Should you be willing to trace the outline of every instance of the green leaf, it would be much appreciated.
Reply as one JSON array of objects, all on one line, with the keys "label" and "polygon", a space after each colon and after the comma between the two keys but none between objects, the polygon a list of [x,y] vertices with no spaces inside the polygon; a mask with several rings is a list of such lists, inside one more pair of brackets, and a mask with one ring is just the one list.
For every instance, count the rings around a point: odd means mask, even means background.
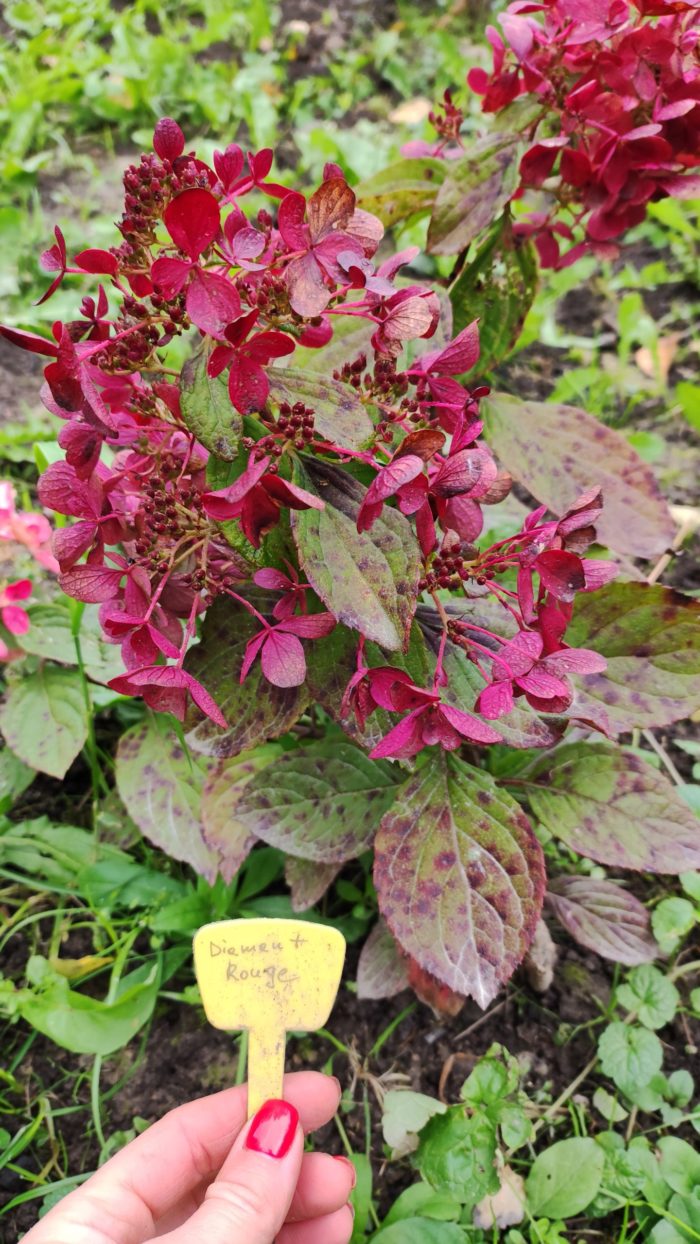
[{"label": "green leaf", "polygon": [[646,1029],[619,1021],[614,1021],[605,1028],[599,1039],[598,1050],[603,1073],[611,1078],[617,1087],[625,1094],[648,1084],[661,1068],[663,1060],[663,1051],[658,1037]]},{"label": "green leaf", "polygon": [[596,592],[581,594],[577,600],[573,619],[567,631],[567,641],[572,647],[591,647],[607,659],[608,665],[604,673],[574,678],[579,691],[577,706],[594,714],[601,705],[617,731],[666,725],[691,715],[700,707],[700,603],[669,588],[636,582],[612,582]]},{"label": "green leaf", "polygon": [[645,1181],[645,1173],[643,1165],[636,1151],[627,1149],[621,1136],[612,1131],[596,1135],[595,1142],[604,1150],[605,1158],[601,1186],[598,1194],[588,1208],[588,1214],[593,1217],[605,1217],[637,1197]]},{"label": "green leaf", "polygon": [[612,1123],[616,1123],[623,1122],[629,1115],[629,1111],[626,1110],[617,1099],[603,1088],[600,1087],[594,1091],[592,1102],[594,1106],[607,1122]]},{"label": "green leaf", "polygon": [[173,858],[183,861],[211,882],[216,878],[219,856],[205,844],[202,832],[200,808],[202,790],[207,764],[202,758],[185,752],[166,718],[159,714],[150,714],[146,719],[126,732],[119,741],[116,759],[116,778],[119,794],[133,820],[148,839]]},{"label": "green leaf", "polygon": [[373,435],[374,426],[365,406],[359,399],[355,390],[346,384],[332,379],[319,377],[299,369],[268,368],[267,373],[270,384],[270,400],[278,404],[286,401],[293,406],[298,401],[314,410],[314,428],[326,440],[337,446],[353,450],[361,450]]},{"label": "green leaf", "polygon": [[374,761],[352,744],[337,737],[318,741],[286,753],[275,764],[253,779],[238,804],[237,819],[252,834],[293,855],[322,863],[339,863],[357,856],[371,844],[382,817],[394,800],[398,770],[388,762]]},{"label": "green leaf", "polygon": [[442,1221],[437,1222],[428,1218],[417,1217],[404,1219],[381,1230],[371,1237],[372,1244],[467,1244],[468,1237],[463,1229],[455,1223]]},{"label": "green leaf", "polygon": [[308,509],[292,512],[292,528],[302,568],[313,588],[326,606],[339,620],[389,651],[400,649],[408,642],[420,571],[420,558],[416,537],[408,521],[399,511],[386,506],[370,531],[359,533],[355,524],[366,490],[345,471],[320,461],[308,460],[299,483],[314,492],[326,502],[323,510]]},{"label": "green leaf", "polygon": [[679,879],[684,892],[700,905],[700,872],[693,871],[689,871],[681,874]]},{"label": "green leaf", "polygon": [[180,406],[184,422],[200,443],[219,458],[230,462],[236,457],[242,430],[242,417],[232,405],[225,374],[212,379],[207,372],[208,356],[201,352],[197,357],[188,359],[183,366],[180,393]]},{"label": "green leaf", "polygon": [[662,1028],[673,1019],[680,1001],[680,995],[674,984],[658,969],[647,964],[638,967],[629,973],[627,981],[618,987],[617,998],[619,1005],[636,1014],[642,1024],[651,1029]]},{"label": "green leaf", "polygon": [[496,1127],[490,1120],[479,1113],[469,1114],[465,1107],[452,1107],[445,1114],[434,1116],[422,1130],[415,1161],[420,1173],[436,1191],[456,1196],[463,1204],[471,1205],[499,1188],[499,1180],[494,1165],[496,1150]]},{"label": "green leaf", "polygon": [[690,901],[679,896],[673,896],[664,899],[656,906],[652,914],[652,926],[653,932],[659,943],[662,953],[667,954],[673,953],[683,939],[693,928],[698,918],[695,907]]},{"label": "green leaf", "polygon": [[41,985],[38,990],[21,990],[19,1010],[25,1021],[63,1048],[75,1053],[106,1056],[123,1047],[149,1019],[154,1008],[161,982],[161,971],[159,962],[135,970],[120,981],[120,994],[114,1002],[101,1001],[71,989],[66,978],[51,969],[47,961],[36,955],[30,965]]},{"label": "green leaf", "polygon": [[458,1200],[445,1194],[436,1193],[428,1183],[421,1181],[410,1186],[400,1193],[388,1211],[383,1224],[384,1229],[394,1223],[419,1216],[442,1222],[456,1221],[461,1215],[461,1206]]},{"label": "green leaf", "polygon": [[234,759],[218,761],[209,770],[202,789],[201,816],[204,839],[210,848],[219,855],[219,870],[227,884],[231,881],[248,855],[256,840],[256,835],[238,818],[238,806],[252,778],[262,770],[266,770],[282,753],[281,745],[267,744],[244,753]]},{"label": "green leaf", "polygon": [[561,514],[584,492],[597,484],[603,488],[604,508],[596,526],[600,541],[618,552],[637,557],[651,558],[663,552],[674,538],[675,526],[654,476],[623,435],[576,407],[550,402],[527,401],[495,391],[481,405],[488,441],[498,458],[515,479],[556,514]]},{"label": "green leaf", "polygon": [[561,747],[551,756],[535,765],[528,775],[527,795],[534,814],[550,832],[577,853],[611,866],[663,873],[677,873],[700,864],[700,837],[695,816],[678,797],[669,780],[638,756],[605,744],[575,743]]},{"label": "green leaf", "polygon": [[82,677],[78,671],[46,663],[32,673],[26,673],[8,685],[4,701],[0,707],[0,726],[8,746],[26,765],[57,778],[63,778],[85,743],[88,731],[88,722]]},{"label": "green leaf", "polygon": [[677,1137],[667,1136],[660,1139],[658,1146],[660,1153],[660,1166],[663,1177],[674,1192],[685,1196],[692,1195],[700,1183],[700,1154],[687,1142]]},{"label": "green leaf", "polygon": [[680,404],[682,412],[686,420],[696,431],[700,431],[700,385],[687,381],[681,381],[676,385],[675,392],[676,401]]},{"label": "green leaf", "polygon": [[572,1138],[557,1142],[536,1157],[526,1182],[526,1191],[529,1208],[534,1216],[544,1216],[554,1219],[574,1217],[586,1209],[597,1194],[601,1184],[605,1160],[604,1152],[592,1138]]},{"label": "green leaf", "polygon": [[355,1171],[355,1186],[350,1195],[350,1203],[353,1208],[355,1217],[350,1244],[363,1244],[366,1237],[366,1231],[372,1205],[373,1173],[371,1161],[366,1153],[353,1153],[350,1159]]},{"label": "green leaf", "polygon": [[265,679],[259,661],[255,662],[244,683],[240,684],[240,673],[247,641],[259,630],[259,624],[248,611],[231,600],[219,599],[208,611],[203,625],[200,643],[188,653],[185,664],[187,670],[204,684],[230,724],[224,729],[205,719],[188,731],[187,742],[194,750],[210,756],[229,758],[286,733],[297,721],[310,702],[306,687],[277,688]]},{"label": "green leaf", "polygon": [[510,217],[506,213],[497,223],[471,263],[462,270],[448,290],[453,307],[455,335],[477,317],[479,322],[480,359],[464,379],[489,372],[508,355],[518,339],[526,316],[533,302],[537,286],[537,258],[532,244],[526,239],[514,237]]},{"label": "green leaf", "polygon": [[492,223],[512,196],[518,185],[518,164],[522,149],[518,134],[495,134],[474,143],[467,155],[449,164],[446,177],[438,193],[428,231],[427,250],[433,254],[450,255],[459,253],[484,229]]},{"label": "green leaf", "polygon": [[[77,653],[70,606],[60,601],[47,604],[31,605],[27,611],[31,624],[29,630],[22,640],[24,650],[37,656],[73,666],[77,665]],[[119,646],[107,643],[104,639],[99,619],[99,606],[86,604],[82,614],[79,633],[81,656],[88,676],[96,682],[103,684],[125,671]]]},{"label": "green leaf", "polygon": [[4,747],[0,752],[0,814],[4,814],[10,810],[15,801],[32,783],[36,774],[34,769],[26,765],[8,748]]},{"label": "green leaf", "polygon": [[94,836],[82,829],[68,825],[53,825],[46,816],[18,823],[8,823],[0,834],[0,858],[5,865],[25,873],[39,883],[47,882],[51,885],[74,887],[80,868],[96,859],[97,845]]},{"label": "green leaf", "polygon": [[444,1114],[448,1108],[445,1104],[425,1094],[408,1090],[396,1090],[385,1093],[382,1120],[382,1129],[385,1142],[392,1150],[394,1157],[403,1156],[418,1148],[418,1134],[434,1115]]},{"label": "green leaf", "polygon": [[401,787],[393,807],[383,819],[375,844],[375,878],[380,910],[400,946],[423,968],[456,992],[472,996],[483,1007],[487,1006],[524,956],[532,938],[541,909],[544,886],[544,866],[541,848],[523,812],[512,798],[498,788],[492,777],[456,759],[433,754],[426,765]]},{"label": "green leaf", "polygon": [[359,207],[379,217],[387,228],[401,221],[427,213],[432,209],[440,186],[444,182],[447,172],[446,162],[427,157],[401,160],[362,182],[356,188]]},{"label": "green leaf", "polygon": [[610,881],[586,876],[571,875],[552,879],[546,898],[547,904],[574,939],[587,949],[616,962],[632,966],[652,960],[660,951],[649,930],[650,919],[647,909],[633,894]]}]

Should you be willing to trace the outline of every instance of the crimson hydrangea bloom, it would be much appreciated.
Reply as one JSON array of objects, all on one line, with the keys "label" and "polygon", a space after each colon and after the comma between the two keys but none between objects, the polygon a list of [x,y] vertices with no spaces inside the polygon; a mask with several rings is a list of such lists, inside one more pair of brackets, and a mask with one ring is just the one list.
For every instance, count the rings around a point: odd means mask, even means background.
[{"label": "crimson hydrangea bloom", "polygon": [[[278,226],[282,239],[294,256],[285,268],[285,278],[291,305],[298,314],[309,317],[318,316],[327,306],[332,296],[328,281],[343,282],[347,276],[338,262],[338,255],[352,252],[362,259],[365,253],[363,245],[350,232],[356,201],[354,193],[342,177],[334,176],[326,180],[307,202],[299,192],[292,192],[286,195],[280,204]],[[371,247],[370,254],[376,249],[381,233]]]},{"label": "crimson hydrangea bloom", "polygon": [[270,470],[271,458],[264,456],[256,461],[252,455],[248,466],[241,476],[229,487],[204,494],[203,503],[205,511],[217,521],[227,521],[237,517],[245,535],[255,547],[259,547],[261,537],[277,523],[282,505],[292,509],[324,509],[324,503],[316,496],[286,480]]},{"label": "crimson hydrangea bloom", "polygon": [[273,625],[265,623],[263,629],[247,643],[239,681],[244,682],[256,658],[260,655],[263,674],[269,682],[283,689],[302,685],[306,677],[306,660],[300,638],[314,639],[328,635],[335,628],[336,620],[330,612],[284,618]]},{"label": "crimson hydrangea bloom", "polygon": [[442,702],[438,692],[417,687],[406,672],[388,667],[367,671],[374,702],[390,712],[409,712],[374,748],[370,754],[371,758],[408,758],[417,754],[425,746],[436,744],[449,751],[456,750],[465,740],[483,743],[498,743],[502,738],[490,726],[472,715]]},{"label": "crimson hydrangea bloom", "polygon": [[270,385],[264,367],[274,358],[282,357],[293,352],[295,348],[295,341],[285,334],[272,330],[263,330],[250,337],[251,332],[259,317],[259,312],[255,310],[241,317],[226,328],[223,335],[228,344],[216,347],[210,357],[207,370],[210,376],[215,377],[229,366],[228,388],[232,403],[240,413],[245,414],[263,407],[268,397]]},{"label": "crimson hydrangea bloom", "polygon": [[502,717],[514,708],[514,696],[522,694],[533,708],[542,712],[559,713],[568,710],[573,698],[573,687],[565,676],[570,673],[587,674],[602,672],[607,664],[604,658],[591,650],[568,648],[543,656],[544,642],[542,635],[534,631],[521,631],[514,638],[503,645],[492,661],[492,682],[481,693],[477,702],[477,709],[483,716],[493,719]]},{"label": "crimson hydrangea bloom", "polygon": [[186,288],[186,310],[192,322],[203,331],[215,337],[220,337],[228,324],[239,316],[241,308],[240,297],[236,289],[226,277],[203,267],[198,261],[203,253],[208,250],[219,234],[220,226],[220,209],[214,196],[205,189],[191,189],[177,196],[166,208],[163,219],[173,242],[188,257],[184,259],[162,257],[156,260],[151,269],[151,276],[156,288],[171,299]]},{"label": "crimson hydrangea bloom", "polygon": [[215,702],[203,686],[191,675],[181,668],[175,666],[153,665],[130,671],[111,680],[107,685],[119,694],[141,696],[149,707],[162,712],[169,712],[184,722],[188,696],[212,722],[224,728],[228,723]]},{"label": "crimson hydrangea bloom", "polygon": [[7,584],[0,591],[0,617],[4,626],[13,636],[20,636],[27,633],[30,624],[29,619],[25,611],[17,602],[26,600],[31,596],[33,588],[32,582],[26,578]]}]

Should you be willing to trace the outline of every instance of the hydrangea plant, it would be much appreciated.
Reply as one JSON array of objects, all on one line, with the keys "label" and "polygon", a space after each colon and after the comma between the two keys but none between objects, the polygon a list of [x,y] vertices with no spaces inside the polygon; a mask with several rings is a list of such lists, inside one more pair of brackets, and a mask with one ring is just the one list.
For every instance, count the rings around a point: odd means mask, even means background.
[{"label": "hydrangea plant", "polygon": [[[581,742],[593,731],[610,741],[631,724],[662,724],[684,714],[698,689],[697,639],[688,637],[695,604],[638,582],[615,584],[618,567],[608,556],[589,556],[599,536],[612,548],[644,554],[665,547],[669,517],[649,472],[620,437],[583,415],[573,444],[564,407],[532,429],[479,379],[479,329],[475,318],[455,331],[449,298],[412,275],[418,248],[384,253],[384,225],[357,197],[336,164],[309,197],[270,179],[272,151],[245,154],[233,143],[207,163],[190,150],[176,121],[165,117],[155,128],[153,150],[127,169],[120,244],[68,256],[60,229],[41,263],[53,276],[47,298],[70,273],[99,280],[74,321],[54,323],[52,339],[5,327],[6,338],[47,358],[43,402],[60,419],[63,459],[48,466],[38,485],[43,506],[74,521],[59,527],[53,542],[64,593],[98,610],[104,641],[120,648],[125,669],[108,686],[184,723],[186,738],[150,715],[123,736],[116,779],[130,812],[152,839],[208,876],[230,879],[258,838],[286,850],[295,907],[317,901],[342,863],[373,845],[381,924],[362,953],[363,992],[400,988],[408,975],[420,993],[447,1006],[453,993],[486,1004],[527,953],[547,888],[543,849],[528,814],[575,850],[612,865],[677,872],[700,863],[692,816],[657,772],[609,743]],[[551,908],[586,943],[603,943],[612,923],[632,963],[654,952],[637,901],[617,886],[568,894],[563,878]],[[512,477],[499,466],[485,432],[541,456],[545,479],[534,510],[507,500]],[[174,340],[186,334],[189,349],[183,367],[172,367]],[[606,511],[589,439],[613,501]],[[633,681],[619,670],[639,659]]]}]

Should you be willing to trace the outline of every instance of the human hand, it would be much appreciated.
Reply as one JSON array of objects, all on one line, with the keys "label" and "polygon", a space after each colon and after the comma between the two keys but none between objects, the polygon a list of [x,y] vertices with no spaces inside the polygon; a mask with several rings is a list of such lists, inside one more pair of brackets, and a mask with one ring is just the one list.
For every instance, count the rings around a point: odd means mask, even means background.
[{"label": "human hand", "polygon": [[250,1123],[246,1123],[247,1090],[243,1085],[188,1103],[170,1112],[117,1154],[77,1190],[65,1198],[24,1237],[23,1244],[141,1244],[159,1238],[170,1244],[320,1244],[348,1244],[352,1230],[352,1212],[346,1203],[355,1180],[351,1162],[321,1153],[303,1153],[303,1135],[325,1124],[337,1110],[341,1090],[336,1080],[311,1071],[285,1076],[285,1102],[267,1103]]}]

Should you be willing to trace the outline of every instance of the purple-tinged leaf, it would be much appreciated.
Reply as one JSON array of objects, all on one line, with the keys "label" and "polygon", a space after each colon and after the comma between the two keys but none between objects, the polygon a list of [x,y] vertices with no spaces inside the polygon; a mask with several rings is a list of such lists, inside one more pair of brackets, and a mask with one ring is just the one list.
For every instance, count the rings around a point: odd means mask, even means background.
[{"label": "purple-tinged leaf", "polygon": [[388,227],[415,216],[424,215],[432,209],[440,186],[447,175],[448,167],[445,161],[428,157],[415,159],[403,159],[365,180],[356,189],[361,207],[376,216]]},{"label": "purple-tinged leaf", "polygon": [[384,818],[375,843],[375,878],[380,910],[399,945],[424,969],[457,993],[470,996],[485,1008],[521,961],[533,937],[542,906],[545,878],[542,850],[523,811],[488,775],[452,757],[437,755],[401,787],[394,805]]},{"label": "purple-tinged leaf", "polygon": [[223,758],[236,756],[241,752],[280,736],[293,726],[307,707],[309,695],[305,686],[285,689],[275,687],[264,678],[259,662],[253,666],[244,684],[239,683],[244,653],[248,642],[260,625],[243,607],[222,599],[209,609],[203,626],[201,642],[187,654],[185,666],[207,688],[230,724],[227,729],[220,729],[207,720],[194,724],[187,737],[191,748],[206,755]]},{"label": "purple-tinged leaf", "polygon": [[607,585],[598,591],[578,597],[572,622],[567,630],[566,641],[574,647],[592,648],[607,659],[605,672],[574,678],[578,690],[577,707],[585,715],[594,715],[603,709],[617,734],[633,729],[667,725],[691,715],[700,708],[700,602],[668,588],[636,582],[617,582]]},{"label": "purple-tinged leaf", "polygon": [[323,863],[339,863],[357,856],[371,844],[382,817],[393,800],[396,788],[396,776],[391,766],[370,760],[360,749],[347,742],[323,740],[286,753],[268,770],[253,780],[238,805],[238,819],[248,830],[268,843],[301,858]]},{"label": "purple-tinged leaf", "polygon": [[395,940],[384,921],[380,917],[364,944],[359,959],[357,973],[357,995],[360,1000],[380,1000],[393,997],[408,987],[408,961],[406,956],[402,956]]},{"label": "purple-tinged leaf", "polygon": [[218,857],[221,875],[227,884],[231,882],[256,842],[256,836],[237,820],[237,808],[244,791],[254,775],[275,761],[281,753],[279,745],[269,744],[244,753],[234,759],[215,762],[209,770],[203,784],[201,800],[201,816],[204,841]]},{"label": "purple-tinged leaf", "polygon": [[408,639],[420,571],[418,543],[408,521],[401,513],[387,507],[369,532],[357,532],[357,518],[366,491],[348,473],[326,463],[308,460],[305,464],[304,486],[312,488],[325,503],[323,511],[307,510],[292,514],[292,528],[302,568],[317,594],[336,618],[392,652],[401,648]]},{"label": "purple-tinged leaf", "polygon": [[550,832],[577,853],[612,867],[673,874],[700,867],[700,836],[697,818],[676,792],[668,779],[638,756],[606,744],[573,743],[562,747],[536,764],[528,773],[526,790],[533,813]]},{"label": "purple-tinged leaf", "polygon": [[484,229],[496,219],[517,188],[519,177],[518,166],[522,148],[518,134],[496,134],[472,144],[467,155],[449,164],[446,177],[437,195],[428,231],[427,250],[434,254],[451,255],[459,253]]},{"label": "purple-tinged leaf", "polygon": [[232,405],[228,392],[226,378],[219,376],[212,378],[207,371],[207,358],[201,353],[198,357],[186,360],[182,370],[180,393],[180,405],[184,422],[200,443],[218,457],[228,461],[234,460],[237,454],[242,427],[242,418]]},{"label": "purple-tinged leaf", "polygon": [[334,863],[326,864],[310,861],[292,856],[288,856],[285,862],[285,880],[291,892],[291,904],[294,912],[305,912],[315,905],[325,894],[339,872],[340,866]]},{"label": "purple-tinged leaf", "polygon": [[659,948],[650,931],[650,918],[647,909],[634,895],[613,882],[584,876],[557,877],[550,884],[545,901],[556,917],[575,940],[587,949],[615,962],[630,966],[652,961],[659,953]]},{"label": "purple-tinged leaf", "polygon": [[602,486],[604,505],[596,526],[600,541],[620,553],[649,559],[664,551],[675,535],[675,525],[652,472],[621,433],[602,424],[598,419],[575,407],[556,403],[527,401],[497,392],[482,403],[488,442],[503,465],[540,502],[545,504],[557,515],[563,514],[581,493],[595,485]]},{"label": "purple-tinged leaf", "polygon": [[188,864],[211,883],[215,880],[218,864],[217,854],[208,847],[203,838],[200,808],[203,783],[211,764],[200,757],[186,754],[166,720],[151,713],[145,720],[128,730],[119,741],[116,760],[116,780],[119,794],[131,817],[148,840],[172,857]]},{"label": "purple-tinged leaf", "polygon": [[270,384],[270,400],[277,406],[285,401],[292,405],[300,401],[314,410],[314,425],[318,434],[335,446],[358,451],[366,446],[373,434],[373,425],[366,408],[350,386],[338,381],[317,377],[295,368],[269,368],[267,373]]}]

